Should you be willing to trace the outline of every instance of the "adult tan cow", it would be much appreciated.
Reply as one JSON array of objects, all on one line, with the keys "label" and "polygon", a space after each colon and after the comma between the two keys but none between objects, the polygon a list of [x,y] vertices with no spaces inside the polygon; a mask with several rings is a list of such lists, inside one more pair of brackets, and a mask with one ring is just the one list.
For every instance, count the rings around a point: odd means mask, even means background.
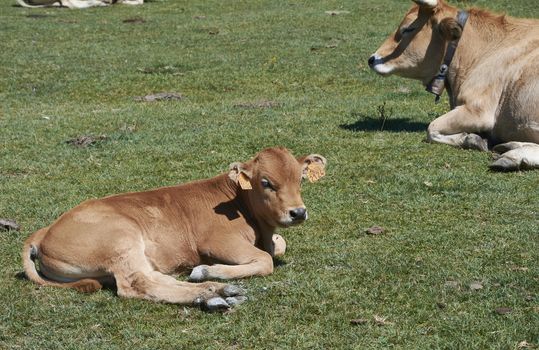
[{"label": "adult tan cow", "polygon": [[539,20],[520,19],[476,9],[462,11],[447,4],[442,0],[414,0],[417,4],[408,11],[398,28],[369,59],[369,66],[377,73],[383,75],[395,74],[405,77],[419,80],[432,92],[440,95],[445,82],[452,110],[436,119],[428,126],[427,141],[487,151],[489,146],[494,146],[493,150],[501,154],[490,167],[495,170],[511,170],[539,168]]},{"label": "adult tan cow", "polygon": [[32,8],[41,7],[66,7],[74,9],[80,9],[99,6],[106,6],[117,3],[132,5],[142,5],[145,0],[16,0],[20,6]]},{"label": "adult tan cow", "polygon": [[[301,180],[306,177],[312,182],[324,175],[326,161],[324,157],[314,154],[296,159],[285,148],[271,148],[262,151],[246,163],[232,163],[229,172],[210,179],[143,192],[121,194],[84,202],[64,214],[51,225],[37,231],[26,240],[22,254],[25,272],[29,279],[41,285],[73,288],[87,292],[98,290],[106,283],[115,283],[119,296],[182,304],[200,304],[209,308],[226,308],[243,300],[241,288],[217,282],[194,283],[182,282],[172,277],[193,268],[189,279],[198,282],[209,279],[232,279],[258,275],[263,276],[273,273],[273,257],[284,253],[285,243],[282,237],[274,233],[277,227],[289,227],[307,220],[307,212],[300,194]],[[39,259],[39,273],[36,268],[35,259]]]}]

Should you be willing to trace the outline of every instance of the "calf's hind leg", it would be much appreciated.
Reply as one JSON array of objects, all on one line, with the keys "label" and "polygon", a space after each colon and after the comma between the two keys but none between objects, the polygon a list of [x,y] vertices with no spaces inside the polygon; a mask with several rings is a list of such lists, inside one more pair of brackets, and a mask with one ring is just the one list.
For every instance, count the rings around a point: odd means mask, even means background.
[{"label": "calf's hind leg", "polygon": [[130,256],[118,263],[114,267],[111,271],[115,277],[119,296],[145,299],[160,302],[183,304],[199,305],[200,304],[210,310],[225,309],[236,302],[236,299],[245,293],[241,288],[231,285],[213,282],[209,282],[198,284],[178,281],[174,277],[166,275],[153,269],[142,253],[134,254],[132,250]]}]

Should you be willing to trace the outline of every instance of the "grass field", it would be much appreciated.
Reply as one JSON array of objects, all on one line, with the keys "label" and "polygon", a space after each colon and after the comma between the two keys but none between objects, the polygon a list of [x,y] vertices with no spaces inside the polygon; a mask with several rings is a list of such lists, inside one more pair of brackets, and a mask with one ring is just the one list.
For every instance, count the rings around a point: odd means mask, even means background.
[{"label": "grass field", "polygon": [[[396,25],[412,1],[376,0],[350,1],[204,1],[156,0],[139,7],[117,6],[79,11],[63,9],[23,9],[6,0],[0,6],[0,218],[14,218],[22,227],[20,231],[0,232],[0,349],[510,349],[539,347],[539,172],[489,173],[490,154],[424,143],[427,123],[449,109],[446,97],[438,106],[418,82],[376,76],[367,67],[366,60]],[[197,309],[119,298],[109,289],[91,295],[51,288],[40,288],[21,277],[20,249],[26,237],[81,201],[120,192],[144,190],[209,177],[226,171],[232,161],[247,160],[263,147],[286,146],[298,155],[316,152],[328,157],[328,175],[320,182],[303,187],[311,218],[302,226],[279,231],[288,242],[288,250],[271,276],[238,281],[248,290],[250,301],[226,314],[208,314]],[[489,8],[516,16],[539,17],[538,2],[527,0],[478,0],[458,3]],[[185,97],[179,101],[137,102],[133,98],[159,92],[177,92]],[[65,142],[83,135],[92,135],[97,141],[88,147],[77,147]],[[382,235],[366,235],[365,230],[376,224],[386,229]],[[331,10],[348,11],[335,16],[324,13]]]}]

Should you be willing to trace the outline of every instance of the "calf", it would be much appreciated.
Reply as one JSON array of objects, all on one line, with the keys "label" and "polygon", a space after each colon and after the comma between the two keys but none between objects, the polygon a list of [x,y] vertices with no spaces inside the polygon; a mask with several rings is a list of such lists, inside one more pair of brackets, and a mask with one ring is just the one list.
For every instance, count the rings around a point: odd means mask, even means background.
[{"label": "calf", "polygon": [[[100,289],[105,282],[114,283],[120,296],[183,304],[199,303],[208,307],[225,308],[243,299],[241,290],[235,286],[214,282],[197,283],[181,282],[172,277],[193,268],[190,277],[191,281],[198,282],[209,279],[232,279],[258,275],[262,276],[273,273],[273,256],[284,254],[285,242],[281,236],[274,234],[276,227],[289,227],[307,220],[307,212],[300,194],[300,186],[303,178],[307,178],[312,182],[324,175],[326,161],[324,157],[314,154],[296,159],[285,148],[270,148],[258,153],[254,159],[244,163],[232,163],[229,172],[210,179],[143,192],[120,194],[84,202],[64,214],[52,224],[35,232],[25,242],[22,254],[25,272],[29,279],[41,285],[74,288],[81,291],[90,292]],[[39,273],[36,268],[35,259],[39,259]]]},{"label": "calf", "polygon": [[539,168],[539,21],[494,15],[486,11],[475,9],[460,11],[441,0],[413,0],[418,4],[409,10],[397,29],[369,59],[369,66],[377,73],[383,75],[395,74],[405,77],[420,80],[428,89],[440,96],[444,83],[448,93],[452,110],[436,119],[428,127],[427,140],[470,149],[488,150],[488,146],[496,146],[492,149],[500,154],[490,168],[497,170],[510,170]]}]

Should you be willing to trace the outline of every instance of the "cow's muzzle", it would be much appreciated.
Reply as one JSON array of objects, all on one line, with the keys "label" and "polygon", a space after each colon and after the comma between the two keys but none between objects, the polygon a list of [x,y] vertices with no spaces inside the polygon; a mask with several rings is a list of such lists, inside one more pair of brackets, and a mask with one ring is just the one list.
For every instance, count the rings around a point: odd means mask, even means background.
[{"label": "cow's muzzle", "polygon": [[380,75],[384,76],[388,75],[392,73],[394,69],[392,65],[386,63],[387,59],[381,58],[378,54],[374,53],[368,60],[368,64],[370,68]]},{"label": "cow's muzzle", "polygon": [[378,64],[382,64],[384,63],[383,59],[379,57],[375,54],[371,56],[370,56],[368,60],[368,63],[369,67],[373,68],[374,66]]}]

